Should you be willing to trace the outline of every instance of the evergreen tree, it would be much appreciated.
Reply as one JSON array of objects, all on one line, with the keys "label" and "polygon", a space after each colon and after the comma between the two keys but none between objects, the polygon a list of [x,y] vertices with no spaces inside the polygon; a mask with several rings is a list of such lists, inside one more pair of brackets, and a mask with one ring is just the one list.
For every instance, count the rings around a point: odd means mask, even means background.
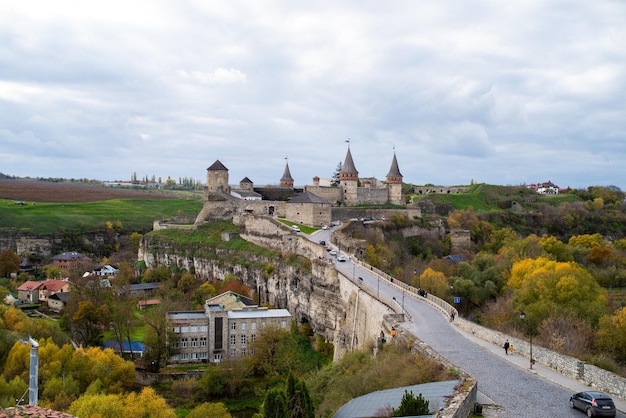
[{"label": "evergreen tree", "polygon": [[333,174],[331,182],[331,186],[338,186],[340,183],[340,173],[343,168],[343,166],[342,162],[339,162]]},{"label": "evergreen tree", "polygon": [[393,409],[393,416],[401,417],[406,416],[426,415],[429,414],[429,401],[424,399],[421,393],[416,396],[412,392],[405,391],[399,407]]},{"label": "evergreen tree", "polygon": [[288,415],[287,412],[287,404],[284,392],[278,388],[274,388],[269,390],[266,394],[263,405],[263,410],[265,418],[283,418]]}]

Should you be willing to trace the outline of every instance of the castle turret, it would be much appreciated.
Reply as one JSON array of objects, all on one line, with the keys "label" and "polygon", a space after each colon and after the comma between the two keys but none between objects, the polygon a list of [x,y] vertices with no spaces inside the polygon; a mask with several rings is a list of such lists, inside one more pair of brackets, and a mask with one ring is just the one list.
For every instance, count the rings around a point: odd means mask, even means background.
[{"label": "castle turret", "polygon": [[395,151],[394,152],[392,163],[390,169],[386,177],[386,183],[388,191],[388,197],[389,203],[403,205],[404,201],[402,190],[402,185],[403,177],[399,169],[396,156]]},{"label": "castle turret", "polygon": [[348,146],[347,154],[342,168],[339,174],[340,185],[342,189],[343,197],[343,201],[345,205],[356,205],[358,201],[357,191],[358,185],[358,172],[355,167],[352,157],[349,145]]},{"label": "castle turret", "polygon": [[293,188],[294,186],[294,180],[291,175],[290,172],[288,162],[286,162],[286,164],[284,172],[282,177],[280,180],[280,186],[282,187],[286,187]]},{"label": "castle turret", "polygon": [[220,192],[228,194],[230,193],[230,188],[228,183],[229,179],[228,169],[217,159],[207,170],[207,174],[206,191],[210,193]]}]

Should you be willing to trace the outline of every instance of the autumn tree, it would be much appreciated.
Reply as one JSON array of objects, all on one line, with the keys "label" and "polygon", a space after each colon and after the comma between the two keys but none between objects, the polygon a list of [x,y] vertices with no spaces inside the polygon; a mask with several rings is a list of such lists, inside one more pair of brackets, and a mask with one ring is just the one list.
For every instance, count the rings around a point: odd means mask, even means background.
[{"label": "autumn tree", "polygon": [[231,418],[231,415],[228,410],[224,404],[220,402],[221,403],[203,403],[197,406],[190,411],[186,418],[204,418],[208,417],[217,418]]},{"label": "autumn tree", "polygon": [[6,249],[0,253],[0,277],[10,277],[10,274],[18,271],[20,265],[20,261],[19,256],[14,253],[12,249]]},{"label": "autumn tree", "polygon": [[626,308],[622,308],[613,315],[608,315],[601,318],[599,322],[597,337],[598,335],[598,345],[600,348],[614,356],[619,362],[626,362]]},{"label": "autumn tree", "polygon": [[78,308],[71,318],[71,324],[72,332],[79,343],[85,346],[100,346],[103,341],[103,333],[109,323],[110,313],[106,305],[97,306],[91,301],[78,302]]},{"label": "autumn tree", "polygon": [[417,277],[413,279],[412,284],[413,287],[420,288],[427,292],[443,298],[448,293],[449,285],[448,280],[442,272],[435,271],[429,267],[421,274]]},{"label": "autumn tree", "polygon": [[529,323],[535,327],[553,313],[587,319],[593,324],[607,311],[606,292],[598,284],[590,273],[575,263],[571,262],[558,262],[542,257],[535,259],[528,259],[516,262],[511,270],[511,276],[507,284],[514,292],[514,305],[517,309],[526,311]]},{"label": "autumn tree", "polygon": [[83,396],[72,403],[69,409],[69,413],[76,416],[87,417],[118,418],[123,416],[137,418],[177,418],[173,409],[167,405],[166,401],[161,397],[150,387],[146,387],[138,394],[132,392],[124,395],[118,394],[92,394]]}]

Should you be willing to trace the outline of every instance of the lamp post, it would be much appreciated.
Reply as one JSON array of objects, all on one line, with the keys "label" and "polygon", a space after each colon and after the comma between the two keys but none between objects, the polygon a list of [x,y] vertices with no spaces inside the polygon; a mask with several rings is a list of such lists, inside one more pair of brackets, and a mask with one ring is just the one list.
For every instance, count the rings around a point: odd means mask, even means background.
[{"label": "lamp post", "polygon": [[[421,280],[418,275],[418,289],[421,289]],[[417,270],[414,270],[413,275],[414,273],[414,277],[417,276]]]},{"label": "lamp post", "polygon": [[[530,346],[530,368],[532,371],[534,360],[533,361],[532,343],[532,333],[531,329],[530,324],[531,323],[527,322],[526,323],[528,327],[529,338]],[[525,322],[526,315],[524,311],[520,311],[519,315],[521,320]]]}]

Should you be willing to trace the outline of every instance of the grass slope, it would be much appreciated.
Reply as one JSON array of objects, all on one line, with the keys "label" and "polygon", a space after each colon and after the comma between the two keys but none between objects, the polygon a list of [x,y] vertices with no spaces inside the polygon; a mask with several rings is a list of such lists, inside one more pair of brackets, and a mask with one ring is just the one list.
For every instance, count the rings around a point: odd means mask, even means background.
[{"label": "grass slope", "polygon": [[581,201],[579,197],[573,194],[563,194],[551,196],[538,194],[531,190],[523,186],[502,186],[482,184],[476,184],[471,187],[467,193],[457,194],[441,194],[413,195],[413,199],[428,199],[432,201],[436,204],[451,204],[455,210],[460,210],[472,207],[476,211],[482,211],[487,212],[491,211],[502,210],[507,202],[515,201],[530,209],[534,208],[539,204],[543,204],[558,205],[563,202]]},{"label": "grass slope", "polygon": [[44,235],[59,233],[65,230],[72,231],[90,231],[101,228],[108,222],[120,222],[125,230],[134,231],[146,231],[151,229],[154,220],[169,219],[179,215],[194,218],[202,208],[202,202],[194,199],[113,199],[101,201],[82,203],[33,203],[22,206],[14,204],[12,200],[0,200],[0,228],[15,228],[25,232],[33,232]]}]

